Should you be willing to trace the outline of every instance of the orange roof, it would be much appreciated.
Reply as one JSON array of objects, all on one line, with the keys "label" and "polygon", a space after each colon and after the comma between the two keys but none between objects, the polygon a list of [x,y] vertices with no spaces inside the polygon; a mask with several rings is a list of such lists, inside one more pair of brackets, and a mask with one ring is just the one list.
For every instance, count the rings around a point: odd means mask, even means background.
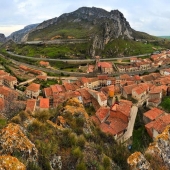
[{"label": "orange roof", "polygon": [[17,78],[13,76],[4,76],[3,78],[8,81],[10,82],[13,81],[17,81]]},{"label": "orange roof", "polygon": [[123,122],[123,121],[120,120],[122,119],[114,118],[109,118],[105,123],[101,123],[100,127],[101,131],[105,132],[103,133],[108,133],[114,135],[118,134],[122,132],[126,129],[128,124]]},{"label": "orange roof", "polygon": [[41,61],[38,63],[42,66],[48,66],[49,64],[49,62]]},{"label": "orange roof", "polygon": [[44,89],[45,97],[49,97],[52,96],[52,89],[49,87],[45,88]]},{"label": "orange roof", "polygon": [[109,108],[105,107],[101,107],[97,110],[96,115],[100,121],[100,122],[104,121],[107,117],[109,112]]},{"label": "orange roof", "polygon": [[107,80],[108,79],[108,75],[98,75],[98,79],[101,80]]},{"label": "orange roof", "polygon": [[40,108],[49,108],[49,99],[47,98],[41,98],[40,101]]},{"label": "orange roof", "polygon": [[25,71],[28,71],[29,69],[29,68],[23,65],[20,65],[19,68]]},{"label": "orange roof", "polygon": [[36,100],[34,99],[28,99],[26,103],[26,110],[28,110],[32,112],[35,110],[36,104]]},{"label": "orange roof", "polygon": [[4,99],[2,98],[0,98],[0,111],[3,111],[4,109]]},{"label": "orange roof", "polygon": [[113,68],[112,63],[108,62],[98,62],[98,67],[108,68],[112,68],[112,66]]},{"label": "orange roof", "polygon": [[151,122],[145,125],[146,128],[150,128],[155,129],[158,133],[162,133],[163,131],[166,127],[166,126],[170,124],[170,114],[166,115],[165,115],[158,118],[158,119]]},{"label": "orange roof", "polygon": [[162,87],[160,86],[153,86],[149,92],[150,94],[161,93],[162,91]]},{"label": "orange roof", "polygon": [[84,84],[88,82],[88,79],[85,77],[81,77],[80,79],[83,84],[84,82]]},{"label": "orange roof", "polygon": [[56,86],[55,85],[51,85],[50,87],[52,91],[52,93],[58,93],[59,92]]},{"label": "orange roof", "polygon": [[122,74],[121,76],[120,74],[120,79],[129,79],[131,77],[127,74]]},{"label": "orange roof", "polygon": [[10,74],[4,71],[5,70],[0,70],[0,76],[3,76],[8,75]]},{"label": "orange roof", "polygon": [[143,93],[149,89],[149,85],[145,83],[142,83],[137,86],[138,87],[133,88],[132,92],[133,91],[135,91],[139,96],[142,92]]},{"label": "orange roof", "polygon": [[144,113],[144,116],[149,118],[150,120],[154,120],[158,118],[158,117],[164,113],[164,111],[157,108],[152,108],[152,109]]},{"label": "orange roof", "polygon": [[130,116],[131,109],[132,105],[132,102],[127,100],[120,100],[119,102],[119,106],[118,104],[116,110],[122,113],[128,117]]},{"label": "orange roof", "polygon": [[133,90],[136,86],[137,88],[137,84],[131,84],[133,85],[124,86],[123,89],[126,93],[127,94],[132,94],[132,88]]},{"label": "orange roof", "polygon": [[27,87],[27,91],[28,90],[36,92],[40,90],[40,84],[33,83],[31,84]]},{"label": "orange roof", "polygon": [[43,80],[47,80],[47,76],[40,75],[35,77],[38,79]]}]

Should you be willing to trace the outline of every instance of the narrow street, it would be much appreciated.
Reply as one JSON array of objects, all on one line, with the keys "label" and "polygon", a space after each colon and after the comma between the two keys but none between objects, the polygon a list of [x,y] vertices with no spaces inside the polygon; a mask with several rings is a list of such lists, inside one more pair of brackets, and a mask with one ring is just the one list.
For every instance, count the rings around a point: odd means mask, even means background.
[{"label": "narrow street", "polygon": [[128,124],[127,131],[125,133],[118,141],[121,141],[122,142],[127,140],[132,136],[135,122],[137,113],[138,111],[138,107],[134,105],[135,106],[132,106],[130,115],[130,119]]}]

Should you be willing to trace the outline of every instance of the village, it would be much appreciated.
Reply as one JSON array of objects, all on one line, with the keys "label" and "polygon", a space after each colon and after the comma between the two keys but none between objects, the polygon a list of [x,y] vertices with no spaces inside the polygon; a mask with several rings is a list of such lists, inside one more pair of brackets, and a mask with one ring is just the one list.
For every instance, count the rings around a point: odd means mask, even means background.
[{"label": "village", "polygon": [[[34,81],[46,82],[50,79],[56,79],[53,77],[47,76],[47,74],[39,70],[32,69],[23,65],[19,65],[19,72],[22,74],[34,74],[33,78],[29,81],[19,83],[16,77],[11,75],[4,70],[0,70],[0,111],[3,116],[8,117],[12,111],[24,110],[33,113],[37,110],[43,111],[56,108],[65,101],[71,98],[75,98],[86,107],[93,108],[95,113],[90,116],[90,120],[94,122],[94,124],[100,128],[102,132],[110,134],[114,136],[115,140],[123,142],[127,140],[132,136],[134,124],[139,107],[145,106],[150,109],[143,114],[143,120],[145,124],[145,127],[150,137],[154,138],[164,130],[166,126],[170,124],[170,114],[161,108],[160,104],[163,98],[170,95],[170,68],[163,68],[155,72],[142,75],[138,74],[127,74],[133,72],[144,71],[146,72],[150,69],[155,68],[159,68],[162,66],[167,66],[170,62],[170,51],[162,51],[161,53],[152,55],[148,58],[144,59],[135,57],[130,57],[130,64],[112,64],[111,62],[101,61],[99,56],[96,56],[96,60],[95,65],[86,65],[87,73],[93,72],[97,73],[95,77],[76,77],[73,81],[73,77],[68,77],[65,79],[60,78],[60,82],[57,83],[44,88],[41,87],[41,83],[35,83]],[[44,67],[49,67],[49,62],[40,61],[40,65]],[[27,84],[22,92],[17,86]],[[118,76],[113,77],[112,74],[116,71],[120,73]]]}]

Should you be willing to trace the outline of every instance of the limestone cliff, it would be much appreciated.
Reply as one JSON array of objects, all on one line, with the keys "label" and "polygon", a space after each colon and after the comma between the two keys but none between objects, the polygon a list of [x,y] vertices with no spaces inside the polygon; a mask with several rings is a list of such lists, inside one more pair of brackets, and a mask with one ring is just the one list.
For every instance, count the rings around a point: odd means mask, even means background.
[{"label": "limestone cliff", "polygon": [[166,170],[170,169],[170,126],[168,126],[164,131],[162,134],[158,135],[153,143],[151,143],[147,150],[146,150],[144,154],[140,153],[141,152],[136,152],[130,156],[127,160],[128,164],[130,165],[132,170],[149,170],[157,168],[157,169],[161,169]]},{"label": "limestone cliff", "polygon": [[[103,9],[94,7],[91,8],[87,7],[83,7],[73,12],[64,14],[58,17],[59,18],[55,18],[45,21],[40,24],[25,37],[25,41],[42,40],[48,40],[56,36],[60,36],[64,38],[71,37],[69,36],[74,37],[78,39],[88,39],[92,40],[92,44],[89,51],[92,56],[96,55],[96,51],[97,49],[102,50],[107,43],[116,38],[126,38],[131,39],[133,38],[132,33],[133,35],[133,31],[126,19],[121,12],[117,10],[113,10],[109,12]],[[67,30],[66,32],[63,30]]]}]

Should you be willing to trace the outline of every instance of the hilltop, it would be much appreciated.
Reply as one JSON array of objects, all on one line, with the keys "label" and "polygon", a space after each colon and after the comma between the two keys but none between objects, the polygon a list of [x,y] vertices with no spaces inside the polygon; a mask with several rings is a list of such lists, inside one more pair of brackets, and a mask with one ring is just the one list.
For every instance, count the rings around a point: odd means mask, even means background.
[{"label": "hilltop", "polygon": [[[140,54],[139,47],[144,46],[150,49],[147,51],[151,52],[153,51],[152,46],[148,46],[148,41],[152,40],[159,40],[159,38],[150,35],[146,33],[137,31],[132,28],[129,23],[124,16],[119,10],[113,10],[109,12],[103,9],[94,7],[81,7],[75,11],[68,13],[62,14],[61,16],[57,17],[44,21],[38,25],[33,25],[34,27],[28,31],[23,33],[22,29],[18,32],[11,34],[9,38],[12,38],[16,43],[23,42],[28,46],[29,44],[31,47],[27,50],[32,52],[32,46],[40,46],[44,44],[43,49],[47,47],[45,51],[41,53],[43,54],[48,55],[49,50],[56,58],[70,58],[70,56],[76,57],[85,56],[92,57],[96,55],[101,55],[104,57],[116,56],[129,55],[135,55]],[[17,51],[18,48],[21,49],[21,55],[23,47],[25,52],[25,46],[20,46],[13,51]],[[52,46],[56,49],[47,49]],[[37,54],[31,53],[32,56]],[[41,51],[39,49],[39,54]]]}]

